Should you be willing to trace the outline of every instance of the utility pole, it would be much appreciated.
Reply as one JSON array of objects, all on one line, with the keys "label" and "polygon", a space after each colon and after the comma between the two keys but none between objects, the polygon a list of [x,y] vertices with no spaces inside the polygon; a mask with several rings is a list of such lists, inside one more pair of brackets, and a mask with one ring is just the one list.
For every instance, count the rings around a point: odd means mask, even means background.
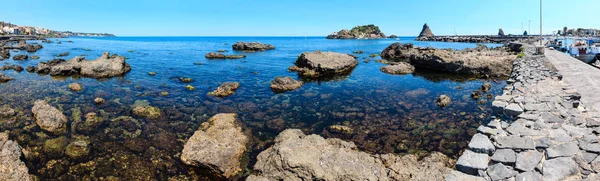
[{"label": "utility pole", "polygon": [[[540,0],[540,38],[542,38],[542,0]],[[543,39],[541,39],[540,42],[540,46],[542,46]]]}]

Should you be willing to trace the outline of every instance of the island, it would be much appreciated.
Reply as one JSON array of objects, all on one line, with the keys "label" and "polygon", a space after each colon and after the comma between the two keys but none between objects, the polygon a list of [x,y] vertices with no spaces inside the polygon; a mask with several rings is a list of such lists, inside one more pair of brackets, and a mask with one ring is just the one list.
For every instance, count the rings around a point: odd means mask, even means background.
[{"label": "island", "polygon": [[370,24],[368,25],[356,26],[350,30],[344,29],[337,32],[335,32],[327,36],[326,39],[378,39],[387,38],[384,33],[382,33],[378,26],[372,25],[374,24]]}]

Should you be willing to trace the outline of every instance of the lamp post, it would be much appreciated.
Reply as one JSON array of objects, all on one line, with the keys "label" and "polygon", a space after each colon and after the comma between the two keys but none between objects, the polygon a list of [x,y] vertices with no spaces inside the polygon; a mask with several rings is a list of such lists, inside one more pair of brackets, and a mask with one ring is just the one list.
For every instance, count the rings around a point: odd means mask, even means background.
[{"label": "lamp post", "polygon": [[[540,0],[540,38],[542,38],[542,0]],[[543,39],[541,40],[540,41],[540,46],[542,46]]]}]

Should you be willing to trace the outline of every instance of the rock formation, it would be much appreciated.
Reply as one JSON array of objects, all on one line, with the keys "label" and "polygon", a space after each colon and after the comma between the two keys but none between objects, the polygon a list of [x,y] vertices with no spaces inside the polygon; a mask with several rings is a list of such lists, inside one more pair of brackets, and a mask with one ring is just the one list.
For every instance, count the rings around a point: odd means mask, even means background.
[{"label": "rock formation", "polygon": [[409,74],[414,72],[415,71],[415,67],[405,62],[397,62],[381,67],[380,70],[385,73],[392,74]]},{"label": "rock formation", "polygon": [[250,139],[243,133],[241,128],[235,123],[237,115],[235,114],[217,114],[201,125],[198,131],[197,131],[186,142],[182,151],[181,158],[182,162],[188,165],[205,167],[227,178],[233,176],[242,171],[242,167],[241,158],[246,150],[246,145]]},{"label": "rock formation", "polygon": [[15,60],[20,61],[29,59],[28,55],[24,54],[18,54],[20,55],[15,55],[13,56],[13,60]]},{"label": "rock formation", "polygon": [[286,76],[287,77],[278,77],[274,79],[271,83],[270,88],[271,88],[273,92],[278,93],[286,92],[287,91],[291,91],[297,89],[302,86],[303,82],[302,81],[298,81],[290,77]]},{"label": "rock formation", "polygon": [[421,37],[431,37],[435,36],[432,32],[427,24],[425,23],[423,26],[422,30],[419,35],[418,37],[420,38]]},{"label": "rock formation", "polygon": [[502,77],[509,77],[512,67],[512,61],[516,59],[516,55],[507,51],[503,47],[495,48],[480,47],[473,49],[456,50],[446,49],[424,48],[414,47],[409,44],[394,43],[381,52],[382,57],[390,61],[404,61],[408,59],[412,65],[417,68],[430,69],[452,73],[481,76]]},{"label": "rock formation", "polygon": [[211,52],[207,54],[206,53],[205,58],[210,59],[235,59],[246,58],[246,56],[245,54],[235,55],[227,55],[220,53]]},{"label": "rock formation", "polygon": [[501,29],[499,29],[498,36],[504,36],[505,35],[503,30]]},{"label": "rock formation", "polygon": [[50,105],[45,101],[41,100],[37,100],[34,104],[32,111],[36,122],[39,127],[43,130],[50,132],[54,134],[61,134],[66,132],[67,117],[59,110],[54,107]]},{"label": "rock formation", "polygon": [[94,60],[84,60],[84,57],[76,57],[71,60],[67,61],[63,59],[56,59],[46,62],[42,62],[38,63],[37,73],[49,74],[56,76],[63,76],[80,75],[85,77],[100,78],[108,78],[116,76],[121,76],[130,71],[131,70],[130,65],[125,62],[125,57],[114,54],[111,56],[109,52],[104,52],[102,56]]},{"label": "rock formation", "polygon": [[14,80],[14,78],[4,75],[6,74],[0,73],[0,83],[4,83],[9,81]]},{"label": "rock formation", "polygon": [[326,39],[373,39],[386,38],[385,34],[380,31],[379,27],[372,24],[369,25],[357,26],[351,29],[352,30],[347,30],[345,29],[338,32],[335,32],[327,36]]},{"label": "rock formation", "polygon": [[9,139],[8,133],[0,133],[0,180],[10,180],[29,181],[34,180],[32,176],[28,173],[29,171],[24,162],[20,160],[22,155],[21,148],[17,143]]},{"label": "rock formation", "polygon": [[208,95],[211,95],[219,97],[226,97],[234,94],[237,89],[239,88],[240,84],[237,82],[224,82],[215,90],[211,92],[208,93]]},{"label": "rock formation", "polygon": [[450,173],[451,169],[449,169],[450,163],[449,159],[441,153],[434,153],[418,162],[416,155],[409,155],[400,157],[392,154],[374,155],[358,151],[353,142],[346,142],[336,138],[326,139],[317,135],[306,135],[299,130],[295,129],[289,129],[280,133],[275,140],[275,144],[258,155],[253,174],[247,178],[248,181],[271,180],[412,180],[444,180],[446,174]]},{"label": "rock formation", "polygon": [[276,48],[273,45],[269,44],[262,44],[259,42],[238,42],[234,44],[233,43],[232,47],[234,50],[249,51],[258,51],[271,50]]},{"label": "rock formation", "polygon": [[333,52],[324,52],[317,51],[313,52],[305,52],[300,55],[296,61],[294,66],[288,68],[293,71],[297,71],[301,76],[310,77],[319,77],[337,75],[350,73],[358,64],[358,61],[353,57],[349,55]]},{"label": "rock formation", "polygon": [[398,38],[398,36],[396,35],[392,35],[388,36],[388,38]]}]

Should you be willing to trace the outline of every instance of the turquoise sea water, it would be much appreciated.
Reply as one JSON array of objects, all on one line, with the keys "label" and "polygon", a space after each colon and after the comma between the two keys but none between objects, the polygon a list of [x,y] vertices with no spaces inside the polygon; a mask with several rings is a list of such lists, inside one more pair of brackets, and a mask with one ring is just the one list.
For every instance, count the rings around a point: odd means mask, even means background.
[{"label": "turquoise sea water", "polygon": [[[284,128],[298,128],[305,132],[352,141],[362,150],[372,153],[423,153],[437,150],[454,158],[463,149],[479,124],[489,118],[491,102],[471,99],[469,94],[487,81],[493,84],[492,95],[500,94],[503,80],[485,80],[417,69],[417,73],[406,75],[387,75],[378,69],[385,64],[376,62],[380,57],[369,57],[369,54],[377,54],[394,42],[413,43],[417,46],[428,46],[457,49],[474,48],[474,43],[413,42],[414,37],[402,37],[398,39],[368,40],[327,40],[322,37],[112,37],[107,38],[77,38],[53,39],[54,43],[40,43],[45,47],[36,53],[11,52],[12,55],[25,54],[41,56],[39,60],[16,61],[9,59],[0,62],[2,64],[16,64],[24,67],[53,59],[60,53],[69,52],[67,60],[79,55],[93,60],[105,52],[116,53],[126,57],[133,70],[124,76],[101,80],[72,77],[54,77],[32,73],[8,71],[2,72],[17,79],[0,85],[0,104],[16,109],[18,116],[8,119],[0,118],[0,130],[9,131],[11,138],[19,142],[27,154],[23,158],[32,173],[42,178],[72,179],[110,177],[133,179],[165,179],[173,177],[215,178],[204,170],[183,165],[178,159],[184,143],[202,123],[214,114],[229,112],[238,113],[244,130],[253,137],[247,156],[248,164],[244,174],[249,173],[254,159],[259,152],[269,147],[274,137]],[[72,129],[64,137],[70,141],[82,136],[90,142],[91,153],[83,159],[71,159],[62,154],[47,151],[47,141],[60,136],[45,133],[36,126],[31,113],[33,101],[43,99],[64,112],[70,123],[93,111],[107,119],[101,127],[84,133]],[[300,89],[280,94],[273,93],[268,86],[276,76],[290,76],[300,80],[296,73],[287,71],[301,52],[316,50],[349,53],[361,49],[365,54],[357,54],[359,63],[350,75],[327,81],[307,81]],[[232,51],[231,45],[238,41],[269,43],[276,46],[276,50],[248,53]],[[239,82],[241,86],[234,95],[222,99],[206,95],[226,80]],[[133,105],[147,104],[161,108],[161,118],[147,119],[132,115]],[[248,58],[232,60],[207,60],[204,54],[228,49],[227,54],[246,54]],[[448,94],[454,103],[442,109],[433,102],[441,94]],[[346,125],[354,129],[352,134],[334,133],[326,128],[332,125]],[[74,82],[82,84],[85,90],[76,93],[69,91],[67,85]],[[110,121],[121,116],[132,116],[136,121]],[[92,102],[97,97],[103,97],[107,102],[99,107]],[[179,77],[194,79],[192,83],[180,83]],[[197,89],[191,92],[184,88],[188,84]],[[139,135],[124,134],[139,130]],[[156,72],[157,76],[150,76],[147,72]],[[168,96],[160,96],[163,91],[168,92]]]}]

